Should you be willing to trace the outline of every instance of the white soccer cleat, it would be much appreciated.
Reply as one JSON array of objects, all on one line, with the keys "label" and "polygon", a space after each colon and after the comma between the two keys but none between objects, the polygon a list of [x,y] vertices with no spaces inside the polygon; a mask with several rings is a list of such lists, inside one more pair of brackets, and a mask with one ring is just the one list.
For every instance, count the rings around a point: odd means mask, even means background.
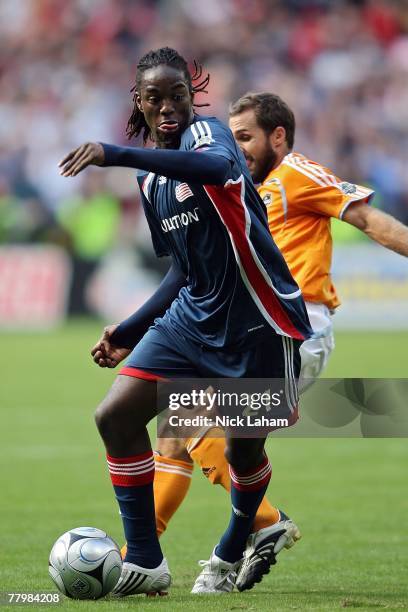
[{"label": "white soccer cleat", "polygon": [[191,593],[196,594],[215,594],[228,593],[233,591],[239,568],[242,562],[242,559],[234,563],[230,563],[222,560],[213,552],[209,560],[203,560],[199,561],[199,565],[203,567],[203,569],[197,578],[193,587]]},{"label": "white soccer cleat", "polygon": [[162,595],[167,595],[167,591],[171,583],[171,576],[166,559],[164,558],[158,567],[151,569],[146,568],[124,561],[121,575],[117,584],[112,593],[118,596],[124,596],[144,593],[149,596]]},{"label": "white soccer cleat", "polygon": [[271,565],[275,565],[277,554],[284,548],[290,548],[301,538],[301,534],[298,528],[292,520],[283,512],[279,510],[280,516],[279,521],[273,525],[260,530],[251,535],[248,539],[247,547],[244,554],[244,558],[235,584],[240,592],[252,588],[254,584],[260,582],[265,574],[269,573]]}]

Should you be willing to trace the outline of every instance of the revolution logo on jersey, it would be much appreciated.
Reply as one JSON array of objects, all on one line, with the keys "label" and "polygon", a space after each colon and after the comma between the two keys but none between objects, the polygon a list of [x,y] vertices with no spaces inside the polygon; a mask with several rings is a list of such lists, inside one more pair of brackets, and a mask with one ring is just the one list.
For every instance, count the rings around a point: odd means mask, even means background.
[{"label": "revolution logo on jersey", "polygon": [[252,182],[244,159],[229,129],[214,117],[197,117],[182,135],[180,149],[224,156],[231,164],[230,178],[224,186],[204,185],[177,181],[169,178],[163,185],[156,174],[143,172],[138,175],[142,195],[142,200],[157,256],[170,255],[185,274],[188,281],[163,318],[164,324],[172,329],[178,329],[183,335],[203,345],[216,348],[249,346],[265,335],[268,328],[281,335],[303,340],[312,334],[301,294],[269,232],[265,207]]},{"label": "revolution logo on jersey", "polygon": [[161,227],[164,232],[166,232],[174,230],[179,229],[183,226],[189,225],[191,223],[199,221],[199,209],[195,207],[194,211],[188,211],[174,216],[170,218],[163,219],[161,223]]}]

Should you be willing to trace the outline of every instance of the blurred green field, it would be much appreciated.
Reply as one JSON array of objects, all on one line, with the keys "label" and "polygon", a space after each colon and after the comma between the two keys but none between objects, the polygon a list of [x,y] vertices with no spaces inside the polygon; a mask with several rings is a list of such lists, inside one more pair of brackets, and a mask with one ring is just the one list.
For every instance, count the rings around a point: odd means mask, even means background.
[{"label": "blurred green field", "polygon": [[[118,601],[78,602],[64,599],[61,609],[98,610],[214,610],[221,605],[227,610],[325,610],[349,607],[363,610],[408,608],[408,551],[407,441],[402,439],[280,439],[268,442],[274,472],[269,491],[271,500],[295,518],[303,533],[303,540],[292,550],[283,552],[269,576],[254,591],[217,598],[192,596],[188,593],[198,572],[197,560],[208,557],[226,523],[229,513],[228,499],[219,488],[212,487],[197,471],[189,495],[161,541],[173,573],[174,585],[168,598],[154,599],[135,597]],[[90,347],[98,337],[101,325],[81,320],[51,334],[2,334],[0,400],[2,419],[0,446],[1,474],[0,590],[18,592],[54,590],[47,573],[47,556],[57,535],[75,526],[88,525],[102,527],[121,543],[121,525],[104,462],[104,452],[93,424],[93,411],[114,378],[114,372],[99,370],[88,357]],[[338,333],[336,348],[326,376],[407,377],[406,349],[408,334]]]}]

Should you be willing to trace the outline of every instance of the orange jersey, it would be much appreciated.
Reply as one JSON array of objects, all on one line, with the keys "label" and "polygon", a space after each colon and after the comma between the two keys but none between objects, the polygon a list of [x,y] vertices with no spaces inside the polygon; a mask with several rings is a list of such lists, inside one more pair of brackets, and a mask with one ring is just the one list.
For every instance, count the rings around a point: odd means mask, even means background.
[{"label": "orange jersey", "polygon": [[341,218],[348,206],[354,202],[370,200],[375,193],[370,189],[342,181],[326,168],[297,153],[290,153],[284,158],[279,166],[271,171],[258,190],[267,208],[269,228],[274,240],[284,256],[293,276],[302,290],[305,301],[325,304],[330,309],[336,308],[340,302],[330,275],[332,255],[331,217]]}]

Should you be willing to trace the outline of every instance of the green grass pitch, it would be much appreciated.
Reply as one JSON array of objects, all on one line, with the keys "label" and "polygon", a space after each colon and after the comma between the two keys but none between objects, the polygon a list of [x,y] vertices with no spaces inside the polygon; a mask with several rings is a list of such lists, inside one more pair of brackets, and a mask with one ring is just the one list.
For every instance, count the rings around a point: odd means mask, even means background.
[{"label": "green grass pitch", "polygon": [[[190,589],[199,570],[196,560],[208,557],[226,523],[229,513],[228,497],[218,488],[212,486],[196,471],[189,496],[161,540],[173,574],[173,585],[169,597],[152,599],[139,596],[116,601],[108,599],[92,602],[77,602],[65,599],[59,608],[70,610],[139,610],[144,611],[215,610],[222,606],[224,610],[331,610],[350,607],[364,610],[408,608],[408,551],[407,439],[272,439],[267,443],[274,473],[269,489],[269,498],[296,520],[304,536],[292,550],[282,552],[276,565],[260,585],[248,592],[216,597],[190,595]],[[52,334],[3,334],[1,338],[1,374],[0,397],[1,413],[0,590],[4,592],[54,591],[47,572],[47,559],[51,546],[59,534],[75,526],[88,525],[100,527],[122,542],[121,525],[104,462],[104,452],[93,423],[93,409],[103,396],[114,376],[114,372],[99,370],[88,356],[90,347],[98,337],[101,326],[97,323],[75,322]],[[406,352],[408,334],[341,333],[326,376],[407,377]],[[3,606],[11,610],[18,606]]]}]

